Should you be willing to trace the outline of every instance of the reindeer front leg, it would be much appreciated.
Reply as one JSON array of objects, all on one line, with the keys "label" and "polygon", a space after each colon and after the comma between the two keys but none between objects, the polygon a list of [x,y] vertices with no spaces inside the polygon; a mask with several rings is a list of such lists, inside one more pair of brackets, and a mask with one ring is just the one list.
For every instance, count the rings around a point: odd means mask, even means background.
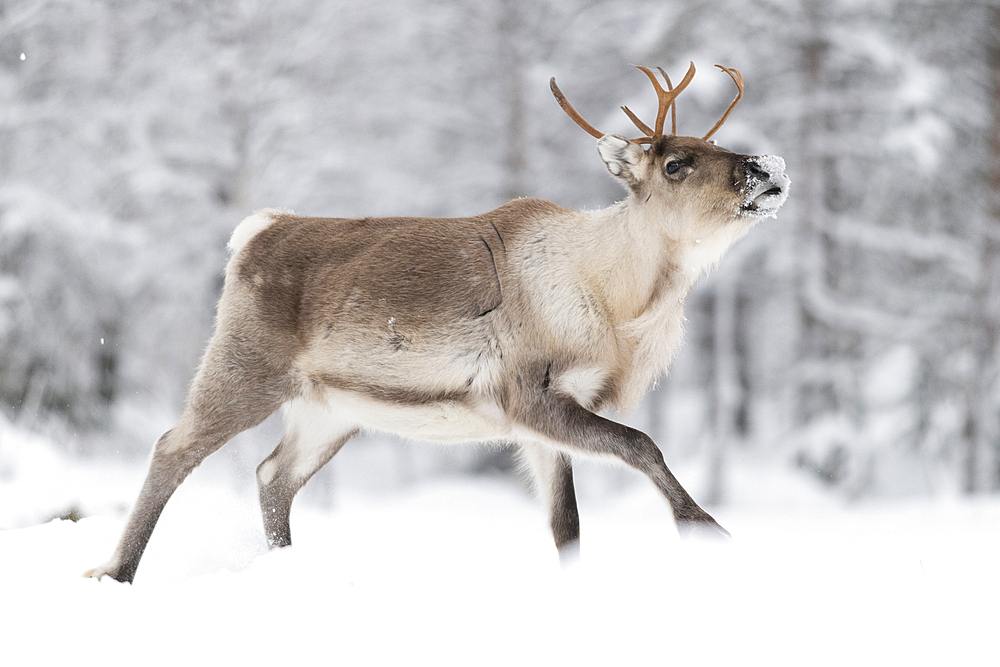
[{"label": "reindeer front leg", "polygon": [[646,475],[670,504],[679,532],[683,535],[698,533],[729,536],[728,532],[695,502],[674,476],[666,465],[661,452],[649,436],[637,430],[602,417],[584,408],[573,399],[557,391],[547,382],[542,382],[521,394],[522,403],[515,416],[519,424],[561,448],[588,454],[613,456]]},{"label": "reindeer front leg", "polygon": [[578,511],[573,480],[572,465],[570,456],[542,443],[520,443],[521,451],[533,474],[538,495],[548,504],[550,526],[561,561],[565,565],[575,560],[579,553],[579,540],[580,532]]}]

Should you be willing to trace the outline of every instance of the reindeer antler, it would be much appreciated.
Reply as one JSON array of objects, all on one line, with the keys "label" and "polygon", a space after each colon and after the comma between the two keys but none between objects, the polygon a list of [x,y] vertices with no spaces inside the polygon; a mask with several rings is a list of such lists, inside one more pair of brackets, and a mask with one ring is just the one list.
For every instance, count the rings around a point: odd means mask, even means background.
[{"label": "reindeer antler", "polygon": [[708,140],[724,123],[743,95],[744,89],[744,83],[741,73],[736,68],[728,68],[719,64],[715,65],[724,72],[730,75],[734,82],[737,86],[738,92],[736,97],[721,118],[703,138],[704,140]]},{"label": "reindeer antler", "polygon": [[[658,111],[654,129],[650,128],[625,106],[620,107],[628,117],[645,136],[630,140],[635,143],[652,143],[662,137],[667,111],[671,111],[671,135],[676,135],[677,130],[676,107],[675,101],[677,96],[689,85],[695,74],[695,66],[691,61],[688,71],[676,88],[672,86],[670,79],[662,68],[657,68],[666,83],[666,90],[661,86],[655,75],[650,69],[643,66],[635,66],[647,76],[653,85],[658,97]],[[550,88],[563,110],[583,129],[596,138],[601,138],[604,134],[592,126],[573,108],[557,86],[554,77],[550,79]],[[733,79],[738,88],[738,94],[721,118],[702,139],[707,140],[721,127],[742,97],[744,89],[742,76],[737,69],[716,65]]]},{"label": "reindeer antler", "polygon": [[[677,130],[676,103],[675,101],[670,104],[671,112],[671,127],[672,129],[671,134],[676,136]],[[663,69],[662,67],[656,67],[661,74],[666,82],[668,91],[672,91],[673,87],[669,77]]]},{"label": "reindeer antler", "polygon": [[[693,62],[691,62],[688,71],[676,88],[672,87],[668,77],[662,68],[658,68],[667,83],[667,89],[663,88],[652,71],[648,68],[641,66],[635,66],[647,76],[653,85],[658,97],[659,105],[655,127],[652,131],[647,125],[638,121],[634,114],[625,107],[622,108],[642,132],[646,132],[646,136],[633,141],[640,143],[651,143],[663,135],[663,128],[667,112],[674,107],[675,98],[684,90],[694,77],[696,70]],[[676,135],[676,115],[675,110],[672,116],[672,134]]]},{"label": "reindeer antler", "polygon": [[[652,137],[656,132],[643,122],[626,106],[620,107],[624,112],[636,126],[641,131],[645,132],[648,137]],[[670,106],[672,121],[672,135],[676,135],[676,101],[671,101]],[[663,69],[659,67],[657,68],[663,77],[666,83],[668,92],[674,90],[669,77]]]},{"label": "reindeer antler", "polygon": [[585,120],[580,115],[571,105],[562,93],[556,84],[554,76],[550,80],[550,88],[561,107],[567,114],[572,119],[583,129],[596,138],[600,138],[605,135],[596,129]]}]

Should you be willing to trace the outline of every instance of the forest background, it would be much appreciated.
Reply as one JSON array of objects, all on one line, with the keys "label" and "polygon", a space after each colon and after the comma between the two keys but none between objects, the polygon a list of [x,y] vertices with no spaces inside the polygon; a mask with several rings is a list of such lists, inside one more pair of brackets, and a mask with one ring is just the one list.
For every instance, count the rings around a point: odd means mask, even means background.
[{"label": "forest background", "polygon": [[[176,416],[210,331],[231,229],[255,208],[283,207],[301,214],[344,217],[390,215],[455,216],[482,213],[516,196],[536,196],[575,208],[603,208],[624,195],[601,164],[592,141],[565,117],[547,89],[552,75],[585,116],[607,132],[635,133],[617,107],[625,103],[641,117],[654,115],[655,96],[632,62],[682,73],[693,59],[700,73],[678,101],[679,134],[702,135],[734,96],[731,79],[710,66],[718,62],[742,70],[747,94],[716,139],[735,152],[783,155],[792,181],[791,197],[776,219],[761,222],[688,299],[687,343],[672,370],[629,421],[652,435],[668,456],[704,471],[706,504],[725,503],[731,467],[746,461],[815,479],[846,499],[1000,492],[1000,154],[998,4],[971,1],[725,0],[704,3],[649,1],[396,0],[392,3],[217,1],[20,0],[0,2],[0,415],[20,430],[41,433],[70,456],[89,461],[141,461]],[[395,487],[445,474],[493,474],[513,467],[506,451],[436,447],[373,437],[347,448],[330,467]],[[267,423],[221,459],[244,479],[277,441],[280,425]],[[590,488],[612,492],[642,481],[628,470],[601,468],[587,472]],[[315,486],[330,486],[335,473],[324,470]]]}]

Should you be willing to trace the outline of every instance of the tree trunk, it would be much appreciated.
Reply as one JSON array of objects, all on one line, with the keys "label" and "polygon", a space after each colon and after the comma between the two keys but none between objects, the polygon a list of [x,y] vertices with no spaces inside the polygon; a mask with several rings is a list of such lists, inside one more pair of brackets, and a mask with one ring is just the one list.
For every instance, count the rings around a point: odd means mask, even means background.
[{"label": "tree trunk", "polygon": [[524,85],[524,58],[521,52],[521,37],[523,32],[516,0],[502,0],[500,21],[498,27],[500,46],[500,70],[504,85],[504,96],[506,104],[506,126],[504,130],[504,165],[505,169],[503,194],[506,200],[526,196],[526,115]]},{"label": "tree trunk", "polygon": [[970,493],[984,487],[992,490],[1000,490],[1000,429],[998,425],[998,380],[1000,376],[1000,269],[1000,41],[1000,9],[993,7],[988,10],[993,28],[989,52],[992,87],[992,114],[989,141],[990,157],[989,189],[990,193],[988,214],[984,218],[981,239],[980,282],[977,297],[981,322],[979,362],[974,381],[975,391],[970,409],[975,424],[967,441],[969,465],[965,473],[970,477],[964,486]]},{"label": "tree trunk", "polygon": [[705,501],[709,506],[719,506],[725,501],[725,467],[727,450],[737,431],[736,425],[742,392],[739,371],[738,351],[736,342],[737,330],[737,283],[739,276],[739,267],[731,266],[728,271],[719,273],[716,285],[713,313],[713,342],[715,381],[715,433],[709,454],[708,480]]}]

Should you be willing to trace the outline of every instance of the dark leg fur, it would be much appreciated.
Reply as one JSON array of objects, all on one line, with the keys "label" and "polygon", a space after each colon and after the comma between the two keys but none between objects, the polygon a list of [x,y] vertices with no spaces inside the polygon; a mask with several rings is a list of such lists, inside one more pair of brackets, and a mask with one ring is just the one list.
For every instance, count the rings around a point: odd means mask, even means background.
[{"label": "dark leg fur", "polygon": [[590,412],[570,398],[544,388],[540,387],[529,396],[524,409],[518,416],[524,425],[565,446],[585,453],[614,456],[646,475],[669,502],[680,532],[685,535],[693,532],[729,535],[709,514],[699,507],[677,480],[666,465],[661,452],[646,434]]},{"label": "dark leg fur", "polygon": [[574,485],[571,458],[562,452],[556,454],[556,466],[553,472],[551,493],[550,524],[561,561],[564,565],[575,560],[579,552],[580,525]]},{"label": "dark leg fur", "polygon": [[272,549],[291,545],[290,518],[290,509],[295,495],[302,486],[340,450],[347,441],[358,432],[354,430],[335,440],[325,449],[310,471],[304,476],[296,476],[293,472],[293,466],[297,459],[294,437],[285,436],[275,449],[257,468],[259,496],[265,533]]}]

